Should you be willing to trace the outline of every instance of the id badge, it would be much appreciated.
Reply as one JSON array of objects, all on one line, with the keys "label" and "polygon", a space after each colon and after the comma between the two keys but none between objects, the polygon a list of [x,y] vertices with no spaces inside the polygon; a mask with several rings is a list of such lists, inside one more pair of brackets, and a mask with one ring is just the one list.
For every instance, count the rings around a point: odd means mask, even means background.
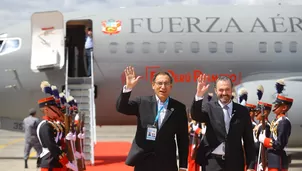
[{"label": "id badge", "polygon": [[146,139],[148,140],[155,141],[157,133],[157,128],[155,126],[149,125],[147,126],[147,130]]}]

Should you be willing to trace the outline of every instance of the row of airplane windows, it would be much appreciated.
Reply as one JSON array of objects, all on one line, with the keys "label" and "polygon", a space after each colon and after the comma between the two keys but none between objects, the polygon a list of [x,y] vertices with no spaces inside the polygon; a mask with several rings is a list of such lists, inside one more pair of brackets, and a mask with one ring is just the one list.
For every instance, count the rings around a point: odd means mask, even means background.
[{"label": "row of airplane windows", "polygon": [[[276,53],[280,53],[287,48],[282,42],[278,41],[274,43],[274,50]],[[200,51],[200,47],[199,42],[191,42],[190,45],[190,49],[192,53],[199,53]],[[181,42],[175,42],[174,45],[174,52],[177,53],[182,53],[184,50],[183,43]],[[208,49],[210,53],[216,53],[218,50],[218,44],[215,42],[209,42],[208,45]],[[297,53],[297,49],[298,43],[294,41],[290,41],[288,47],[289,52],[293,53]],[[159,42],[157,48],[159,53],[166,53],[167,51],[167,43],[165,42]],[[234,43],[232,42],[226,42],[225,45],[225,52],[228,53],[233,53],[234,49]],[[259,42],[259,52],[262,53],[266,53],[268,50],[268,46],[267,42]],[[147,42],[143,42],[142,45],[142,49],[141,49],[143,53],[149,53],[151,49],[151,43]],[[109,48],[110,53],[117,53],[119,44],[117,42],[114,42],[110,43]],[[134,53],[135,47],[133,42],[127,42],[125,48],[127,53]]]}]

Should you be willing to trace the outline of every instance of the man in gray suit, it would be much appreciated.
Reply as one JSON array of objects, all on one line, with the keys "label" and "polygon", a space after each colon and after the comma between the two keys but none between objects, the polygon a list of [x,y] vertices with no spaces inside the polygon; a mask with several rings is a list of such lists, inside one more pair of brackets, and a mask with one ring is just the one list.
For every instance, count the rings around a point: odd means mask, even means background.
[{"label": "man in gray suit", "polygon": [[[38,156],[39,156],[42,151],[42,148],[38,139],[36,131],[38,125],[40,121],[39,118],[36,117],[36,110],[32,108],[32,109],[29,110],[29,116],[24,119],[23,121],[25,132],[25,145],[24,152],[25,168],[28,168],[27,160],[28,160],[30,152],[32,147],[36,150]],[[37,169],[39,166],[39,157],[38,157],[37,162]]]}]

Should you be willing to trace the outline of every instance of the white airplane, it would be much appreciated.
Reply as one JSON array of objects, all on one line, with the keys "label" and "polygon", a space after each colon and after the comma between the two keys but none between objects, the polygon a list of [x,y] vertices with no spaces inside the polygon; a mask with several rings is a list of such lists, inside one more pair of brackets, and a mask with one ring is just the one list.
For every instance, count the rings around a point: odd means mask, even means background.
[{"label": "white airplane", "polygon": [[[264,91],[263,102],[272,103],[275,97],[275,81],[284,78],[286,85],[284,93],[289,97],[294,98],[294,103],[288,114],[292,124],[292,132],[288,146],[293,149],[301,146],[302,142],[300,134],[302,130],[302,104],[302,81],[302,19],[301,6],[240,6],[181,6],[126,8],[87,13],[76,12],[62,15],[56,11],[33,14],[31,21],[24,22],[1,31],[0,42],[0,57],[1,75],[0,90],[1,95],[0,108],[2,117],[9,117],[13,119],[23,119],[27,114],[28,108],[37,107],[37,100],[43,96],[40,86],[41,81],[46,80],[60,88],[65,85],[65,66],[69,67],[69,80],[81,80],[81,83],[90,82],[91,78],[85,77],[86,73],[83,52],[85,37],[84,27],[88,26],[93,28],[94,54],[94,63],[93,76],[96,87],[96,125],[105,125],[136,124],[135,117],[124,116],[118,113],[115,108],[115,103],[124,83],[122,74],[125,67],[131,65],[135,67],[137,75],[143,76],[131,96],[152,94],[150,80],[155,72],[161,70],[168,70],[174,77],[174,84],[172,96],[181,101],[190,107],[196,89],[196,78],[202,73],[209,74],[209,82],[214,82],[218,75],[227,75],[234,81],[236,90],[243,86],[249,91],[248,103],[257,104],[256,90],[258,85],[263,85]],[[53,53],[45,46],[50,42],[58,55]],[[79,56],[75,58],[73,46],[77,46]],[[270,120],[274,118],[274,113],[270,113]]]}]

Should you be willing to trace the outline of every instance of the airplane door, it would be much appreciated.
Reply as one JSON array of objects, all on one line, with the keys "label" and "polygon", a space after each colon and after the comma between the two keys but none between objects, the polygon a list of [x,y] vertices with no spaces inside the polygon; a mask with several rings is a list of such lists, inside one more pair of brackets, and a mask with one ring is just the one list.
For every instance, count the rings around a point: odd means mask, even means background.
[{"label": "airplane door", "polygon": [[64,18],[62,13],[58,11],[50,11],[46,12],[38,12],[34,13],[31,17],[31,38],[32,42],[31,51],[31,70],[35,72],[40,72],[44,70],[62,69],[64,65],[65,61],[65,53]]}]

